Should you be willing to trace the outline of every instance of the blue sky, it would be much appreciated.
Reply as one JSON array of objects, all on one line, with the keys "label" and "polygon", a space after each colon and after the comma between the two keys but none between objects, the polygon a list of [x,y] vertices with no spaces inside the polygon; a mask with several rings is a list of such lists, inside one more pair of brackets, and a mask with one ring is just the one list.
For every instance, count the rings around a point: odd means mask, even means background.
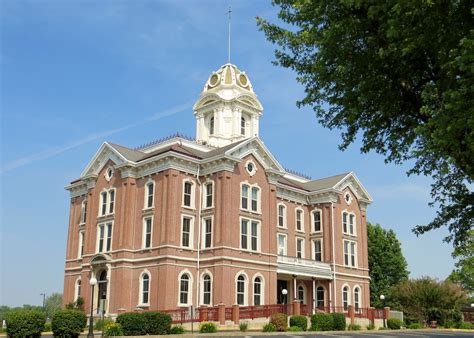
[{"label": "blue sky", "polygon": [[[0,305],[41,304],[41,293],[62,292],[65,251],[69,210],[69,194],[63,187],[78,176],[104,140],[132,147],[177,132],[195,136],[195,123],[192,108],[209,75],[227,61],[227,20],[225,14],[230,1],[102,1],[62,1],[56,0],[30,1],[2,0],[0,4],[0,72],[1,150]],[[430,178],[405,176],[408,166],[385,165],[381,155],[360,153],[357,143],[344,152],[339,151],[340,132],[326,130],[320,126],[309,108],[297,109],[294,103],[304,95],[292,72],[272,65],[274,48],[256,28],[255,16],[276,20],[277,10],[267,1],[233,1],[232,62],[247,73],[265,109],[260,126],[260,136],[282,165],[318,178],[353,170],[376,201],[368,208],[368,220],[394,230],[400,240],[412,277],[429,276],[445,279],[452,269],[451,246],[441,242],[447,231],[439,230],[417,238],[411,231],[412,226],[430,221],[437,210],[428,207]]]}]

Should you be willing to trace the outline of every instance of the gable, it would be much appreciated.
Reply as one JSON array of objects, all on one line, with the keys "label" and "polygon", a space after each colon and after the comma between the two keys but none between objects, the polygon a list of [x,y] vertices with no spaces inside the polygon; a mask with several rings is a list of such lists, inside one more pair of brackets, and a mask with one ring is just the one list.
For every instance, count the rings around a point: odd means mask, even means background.
[{"label": "gable", "polygon": [[81,174],[81,179],[82,177],[98,175],[99,173],[108,162],[111,161],[116,165],[119,165],[129,161],[121,154],[106,142],[104,142],[91,160]]},{"label": "gable", "polygon": [[334,186],[334,189],[341,191],[345,190],[347,187],[351,190],[358,200],[363,201],[369,203],[374,202],[370,195],[355,175],[354,173],[350,172]]}]

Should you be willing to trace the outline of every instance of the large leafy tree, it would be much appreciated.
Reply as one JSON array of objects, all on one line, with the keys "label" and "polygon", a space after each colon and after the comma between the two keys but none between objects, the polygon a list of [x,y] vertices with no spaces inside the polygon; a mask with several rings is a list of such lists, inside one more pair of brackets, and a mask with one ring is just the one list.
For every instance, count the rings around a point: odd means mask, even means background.
[{"label": "large leafy tree", "polygon": [[[383,305],[379,299],[380,295],[387,295],[392,287],[403,281],[408,280],[407,262],[403,255],[401,248],[401,244],[398,240],[393,230],[384,230],[380,224],[373,225],[367,222],[368,244],[368,250],[369,272],[371,279],[370,288],[371,306],[380,307]],[[391,305],[391,300],[387,299],[386,305]]]},{"label": "large leafy tree", "polygon": [[453,257],[459,260],[455,264],[455,270],[451,274],[448,279],[460,285],[467,291],[474,296],[474,230],[469,231],[469,239],[467,240],[465,245],[458,247],[454,250]]},{"label": "large leafy tree", "polygon": [[52,318],[55,312],[61,309],[63,301],[63,297],[61,293],[53,293],[45,299],[44,308],[47,318]]},{"label": "large leafy tree", "polygon": [[468,0],[353,0],[337,1],[329,0],[273,0],[280,8],[279,17],[283,22],[284,28],[260,18],[257,23],[268,39],[279,47],[276,51],[276,64],[294,70],[298,75],[297,80],[304,85],[306,96],[297,104],[311,106],[323,127],[342,129],[341,149],[346,149],[359,135],[362,139],[361,152],[375,151],[385,156],[386,162],[400,163],[408,160],[414,164],[407,174],[420,174],[433,176],[431,205],[438,206],[437,216],[428,224],[418,225],[413,229],[417,235],[445,225],[449,226],[450,234],[446,239],[456,246],[463,245],[467,231],[473,227],[474,211],[474,194],[472,190],[474,174],[474,4]]}]

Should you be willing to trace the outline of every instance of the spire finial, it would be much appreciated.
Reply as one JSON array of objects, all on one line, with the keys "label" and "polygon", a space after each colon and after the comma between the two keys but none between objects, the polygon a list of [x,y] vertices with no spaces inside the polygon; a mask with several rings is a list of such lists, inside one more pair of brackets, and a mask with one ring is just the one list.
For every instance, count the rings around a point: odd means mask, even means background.
[{"label": "spire finial", "polygon": [[228,15],[228,63],[232,62],[231,61],[231,14],[232,12],[230,4],[228,11],[224,14]]}]

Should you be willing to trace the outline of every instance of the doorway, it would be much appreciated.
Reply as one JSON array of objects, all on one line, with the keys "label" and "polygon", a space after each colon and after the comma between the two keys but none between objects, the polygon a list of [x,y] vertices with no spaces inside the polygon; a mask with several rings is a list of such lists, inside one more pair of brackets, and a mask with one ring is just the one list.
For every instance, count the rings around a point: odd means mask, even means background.
[{"label": "doorway", "polygon": [[[288,281],[284,280],[277,280],[277,303],[280,304],[288,304]],[[283,289],[287,290],[287,294],[285,295],[283,295],[282,290],[285,290]]]}]

